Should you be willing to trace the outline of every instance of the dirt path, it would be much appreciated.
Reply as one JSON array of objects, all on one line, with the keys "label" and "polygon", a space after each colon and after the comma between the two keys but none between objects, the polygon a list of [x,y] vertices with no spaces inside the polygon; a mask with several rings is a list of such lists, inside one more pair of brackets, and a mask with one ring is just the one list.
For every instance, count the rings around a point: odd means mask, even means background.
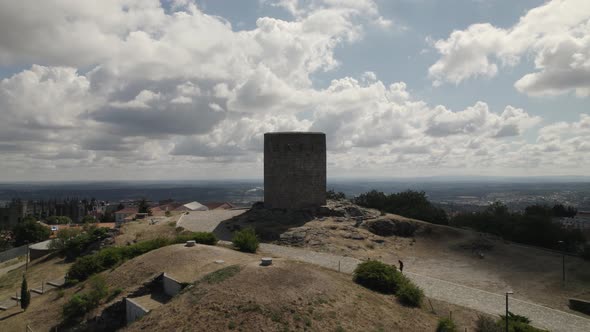
[{"label": "dirt path", "polygon": [[[505,307],[505,295],[489,292],[418,274],[406,270],[406,275],[412,279],[416,284],[424,290],[426,296],[458,305],[474,309],[481,312],[495,315],[504,313]],[[518,293],[509,298],[510,311],[530,318],[535,326],[556,332],[585,331],[590,331],[590,320],[582,317],[529,302],[517,299]],[[261,252],[282,257],[306,262],[350,274],[361,260],[355,258],[317,252],[309,250],[268,244],[261,244]]]}]

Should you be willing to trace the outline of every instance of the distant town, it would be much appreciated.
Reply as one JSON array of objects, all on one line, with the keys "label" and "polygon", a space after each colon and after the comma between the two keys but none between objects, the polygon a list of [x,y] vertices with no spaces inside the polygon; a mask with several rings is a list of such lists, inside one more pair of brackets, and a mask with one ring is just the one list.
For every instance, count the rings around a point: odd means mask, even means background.
[{"label": "distant town", "polygon": [[220,210],[227,210],[239,207],[229,202],[208,202],[202,203],[195,201],[183,203],[170,199],[159,201],[150,201],[145,199],[133,200],[125,200],[117,202],[111,202],[93,199],[67,199],[59,200],[28,200],[14,199],[7,203],[4,207],[0,207],[0,228],[9,228],[21,222],[28,216],[44,222],[48,225],[54,225],[75,223],[76,224],[89,222],[110,223],[117,225],[122,223],[152,216],[157,217],[166,216],[173,212]]}]

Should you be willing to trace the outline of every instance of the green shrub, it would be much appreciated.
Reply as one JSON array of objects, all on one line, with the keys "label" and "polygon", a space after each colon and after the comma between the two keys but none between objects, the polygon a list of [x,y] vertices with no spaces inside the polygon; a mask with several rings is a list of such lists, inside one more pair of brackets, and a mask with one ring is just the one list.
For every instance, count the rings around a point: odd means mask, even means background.
[{"label": "green shrub", "polygon": [[76,294],[62,307],[62,313],[64,320],[68,321],[72,321],[81,318],[87,311],[87,302],[86,297]]},{"label": "green shrub", "polygon": [[51,233],[49,228],[40,224],[36,222],[34,218],[30,217],[26,217],[22,222],[14,226],[13,230],[14,242],[15,240],[14,246],[20,246],[26,243],[34,243],[46,240],[50,237]]},{"label": "green shrub", "polygon": [[476,326],[475,331],[478,332],[503,332],[503,330],[501,326],[495,321],[491,317],[487,316],[480,315],[477,320],[476,322]]},{"label": "green shrub", "polygon": [[109,293],[108,287],[104,278],[100,275],[94,275],[89,281],[90,285],[90,289],[87,294],[87,298],[90,305],[93,308],[98,306],[100,300],[106,297]]},{"label": "green shrub", "polygon": [[50,243],[50,247],[58,250],[65,255],[67,260],[73,260],[89,250],[92,244],[93,244],[108,237],[108,228],[98,228],[95,224],[87,227],[85,226],[83,232],[79,229],[63,229],[58,231],[57,238]]},{"label": "green shrub", "polygon": [[449,318],[441,318],[439,320],[436,332],[453,332],[457,331],[456,325],[455,324],[453,320]]},{"label": "green shrub", "polygon": [[172,241],[166,238],[157,238],[155,239],[141,242],[134,244],[130,246],[124,247],[123,255],[124,259],[130,259],[159,248],[172,244]]},{"label": "green shrub", "polygon": [[216,236],[213,233],[209,232],[198,232],[194,233],[194,238],[193,238],[197,243],[210,245],[214,245],[216,244],[218,240]]},{"label": "green shrub", "polygon": [[401,303],[409,306],[418,307],[420,306],[424,297],[423,291],[417,286],[411,282],[407,281],[409,282],[399,285],[396,295]]},{"label": "green shrub", "polygon": [[122,288],[118,288],[110,292],[110,293],[106,301],[106,302],[110,302],[114,299],[120,294],[121,294],[123,290]]},{"label": "green shrub", "polygon": [[397,274],[400,274],[395,267],[388,265],[378,261],[367,261],[358,265],[353,274],[353,280],[357,283],[372,290],[388,294],[394,294],[397,290],[397,282],[398,277]]},{"label": "green shrub", "polygon": [[231,242],[241,251],[246,252],[255,253],[259,245],[259,241],[255,232],[254,228],[248,228],[235,232]]},{"label": "green shrub", "polygon": [[171,244],[170,240],[163,238],[156,238],[158,239],[149,240],[125,247],[113,247],[105,248],[94,254],[78,258],[75,263],[71,266],[66,275],[66,282],[71,285],[73,280],[77,280],[81,281],[85,280],[92,275],[114,266],[128,259],[130,259],[155,249]]},{"label": "green shrub", "polygon": [[[103,267],[102,263],[97,254],[93,254],[95,255],[91,255],[78,258],[74,264],[70,267],[66,275],[66,282],[69,284],[73,282],[73,280],[79,280],[77,281],[86,280],[90,276],[96,273],[103,271],[107,267]],[[68,283],[69,279],[71,281]]]},{"label": "green shrub", "polygon": [[[205,232],[198,232],[194,233],[179,235],[173,240],[165,238],[158,238],[141,242],[125,247],[111,247],[105,248],[94,254],[78,258],[68,271],[65,282],[69,285],[85,280],[92,275],[113,267],[125,261],[159,248],[175,243],[181,243],[190,240],[194,240],[199,243],[212,245],[217,243],[217,239],[213,233]],[[94,231],[99,233],[103,231]]]},{"label": "green shrub", "polygon": [[112,267],[123,261],[126,257],[127,251],[125,247],[110,247],[100,250],[98,253],[94,254],[97,260],[101,262],[101,266],[105,269]]},{"label": "green shrub", "polygon": [[81,319],[86,313],[99,306],[101,300],[109,294],[108,288],[106,282],[102,276],[96,275],[89,281],[90,289],[87,293],[81,294],[75,294],[62,308],[62,314],[65,321],[69,322],[73,322]]},{"label": "green shrub", "polygon": [[174,243],[183,243],[190,240],[193,240],[197,243],[209,245],[215,245],[218,240],[214,234],[210,232],[193,232],[185,234],[181,234],[175,237]]}]

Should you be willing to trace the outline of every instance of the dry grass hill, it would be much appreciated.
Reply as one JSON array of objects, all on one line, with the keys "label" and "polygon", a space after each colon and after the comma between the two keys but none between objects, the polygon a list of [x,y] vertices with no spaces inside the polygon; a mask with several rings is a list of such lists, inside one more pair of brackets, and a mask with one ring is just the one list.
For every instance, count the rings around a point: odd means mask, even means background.
[{"label": "dry grass hill", "polygon": [[[187,247],[180,244],[157,249],[101,273],[110,291],[118,290],[116,295],[84,317],[93,327],[108,326],[108,320],[123,318],[119,305],[124,297],[136,293],[158,274],[165,272],[179,281],[190,284],[182,293],[172,298],[145,295],[137,297],[152,312],[124,329],[148,331],[377,331],[434,331],[439,318],[451,312],[461,330],[471,330],[478,315],[476,311],[431,299],[424,301],[422,308],[411,308],[400,305],[393,296],[375,293],[354,283],[351,276],[304,263],[276,257],[271,267],[259,266],[261,254],[245,254],[220,245]],[[515,297],[573,313],[566,305],[568,296],[590,299],[590,264],[575,257],[567,257],[567,283],[564,288],[561,283],[561,256],[553,252],[517,245],[472,231],[435,225],[394,215],[382,215],[374,210],[363,209],[345,202],[330,202],[328,215],[286,215],[281,212],[250,211],[214,226],[215,232],[224,236],[232,230],[252,225],[273,243],[357,258],[361,260],[374,259],[397,265],[398,260],[403,260],[408,271],[496,293],[511,289],[515,290]],[[61,308],[74,294],[87,292],[90,284],[86,281],[63,291],[54,290],[34,298],[26,313],[16,308],[0,313],[0,331],[24,331],[27,324],[35,331],[49,331],[61,323]],[[125,226],[115,240],[116,246],[161,236],[173,237],[180,231],[171,220],[167,219],[156,225],[150,225],[146,220]],[[52,279],[67,267],[56,258],[33,263],[28,277],[35,282],[44,278],[43,271],[50,271]],[[401,222],[412,224],[412,236],[378,235],[372,224],[397,224]],[[13,292],[19,281],[18,272],[0,277],[0,291],[7,294]],[[193,231],[213,229],[199,229],[199,218],[194,217],[185,226]]]},{"label": "dry grass hill", "polygon": [[[259,255],[242,253],[225,247],[198,245],[192,248],[181,245],[171,245],[148,253],[126,262],[117,268],[102,273],[110,290],[121,289],[121,293],[85,316],[88,321],[98,321],[110,318],[104,314],[108,308],[139,288],[144,283],[163,271],[180,281],[192,284],[172,299],[144,298],[145,305],[154,309],[149,314],[125,329],[133,331],[225,331],[234,329],[238,331],[434,331],[438,318],[427,309],[403,307],[393,296],[382,295],[366,289],[354,283],[350,276],[304,263],[280,259],[275,259],[272,266],[262,268]],[[26,323],[35,331],[49,331],[60,324],[62,305],[74,294],[88,290],[88,281],[61,292],[55,290],[34,299],[28,310],[22,314],[18,308],[1,316],[2,331],[23,331]],[[468,322],[475,318],[475,312],[458,308],[447,307],[464,316],[458,319]],[[221,265],[215,260],[224,260]]]},{"label": "dry grass hill", "polygon": [[[590,262],[571,256],[566,256],[566,286],[562,285],[562,257],[560,253],[508,242],[494,236],[469,230],[437,225],[392,214],[381,215],[378,211],[359,207],[345,200],[328,202],[328,207],[336,216],[314,216],[302,214],[292,214],[276,211],[272,213],[262,210],[249,212],[222,224],[218,228],[233,229],[251,226],[267,236],[269,240],[275,243],[335,254],[354,257],[362,260],[375,259],[397,266],[399,260],[403,261],[408,271],[496,293],[502,294],[507,290],[515,290],[516,297],[579,315],[568,307],[568,298],[573,297],[590,300]],[[410,236],[380,236],[369,230],[376,221],[393,224],[410,223],[416,231]]]}]

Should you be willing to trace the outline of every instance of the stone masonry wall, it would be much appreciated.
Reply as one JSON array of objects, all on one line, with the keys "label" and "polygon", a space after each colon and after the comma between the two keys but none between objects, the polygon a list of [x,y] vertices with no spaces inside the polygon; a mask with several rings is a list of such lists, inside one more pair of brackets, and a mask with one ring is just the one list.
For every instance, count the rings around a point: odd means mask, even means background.
[{"label": "stone masonry wall", "polygon": [[264,191],[265,207],[270,208],[296,209],[317,207],[326,204],[326,138],[324,133],[291,132],[281,132],[279,133],[266,133],[264,137]]}]

